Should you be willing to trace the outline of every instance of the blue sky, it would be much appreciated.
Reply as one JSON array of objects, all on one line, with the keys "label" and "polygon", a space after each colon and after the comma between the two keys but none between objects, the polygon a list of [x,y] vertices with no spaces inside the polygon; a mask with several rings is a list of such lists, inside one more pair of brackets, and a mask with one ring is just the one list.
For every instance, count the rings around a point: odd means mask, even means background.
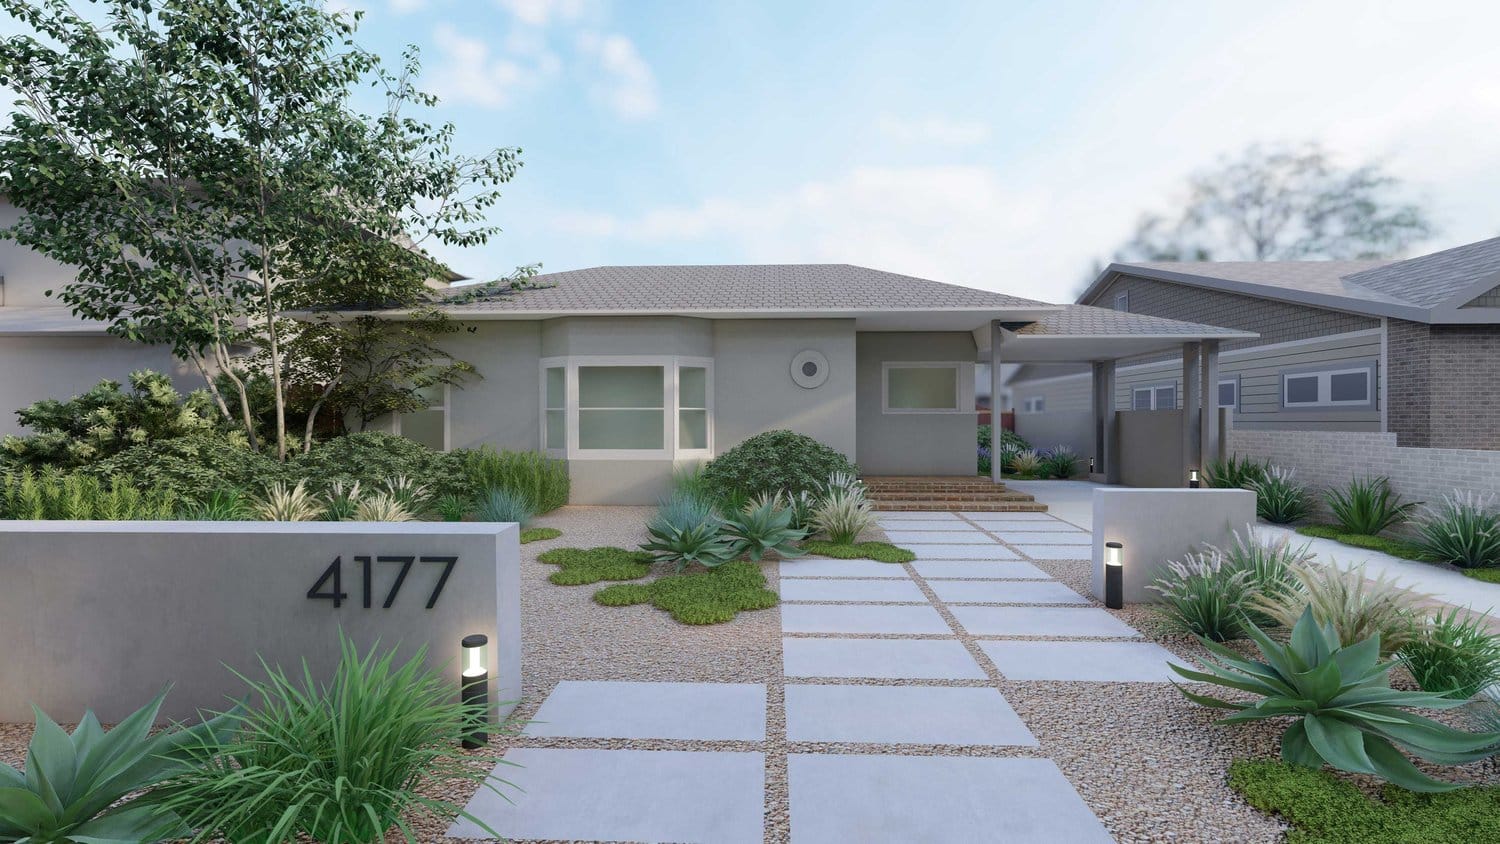
[{"label": "blue sky", "polygon": [[337,0],[329,5],[365,11],[360,41],[394,61],[408,42],[424,52],[424,86],[445,99],[436,116],[456,122],[463,147],[522,146],[525,166],[491,217],[506,231],[482,249],[435,250],[463,273],[487,279],[534,261],[550,271],[608,263],[845,261],[1051,300],[1072,299],[1094,260],[1109,256],[1144,210],[1177,208],[1186,175],[1254,142],[1319,140],[1347,163],[1382,159],[1430,209],[1442,231],[1419,252],[1500,234],[1500,169],[1491,153],[1500,116],[1500,4],[1432,2],[977,2],[593,0]]}]

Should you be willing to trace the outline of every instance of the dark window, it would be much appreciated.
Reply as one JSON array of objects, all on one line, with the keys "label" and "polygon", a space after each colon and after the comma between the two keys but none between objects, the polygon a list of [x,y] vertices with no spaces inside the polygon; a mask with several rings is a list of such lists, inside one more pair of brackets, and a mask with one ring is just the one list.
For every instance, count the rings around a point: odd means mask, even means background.
[{"label": "dark window", "polygon": [[1233,407],[1237,406],[1237,381],[1229,380],[1231,381],[1220,381],[1218,385],[1218,406],[1223,407]]},{"label": "dark window", "polygon": [[1288,376],[1285,380],[1285,403],[1289,405],[1296,404],[1310,404],[1319,402],[1319,379],[1317,375],[1309,375],[1305,376]]},{"label": "dark window", "polygon": [[1330,377],[1330,400],[1334,402],[1367,402],[1369,397],[1367,372],[1354,372],[1335,374]]},{"label": "dark window", "polygon": [[1138,389],[1133,391],[1132,400],[1132,410],[1147,410],[1152,409],[1152,391],[1149,389]]},{"label": "dark window", "polygon": [[1176,409],[1177,404],[1176,399],[1175,385],[1171,386],[1164,386],[1155,388],[1155,398],[1154,409]]}]

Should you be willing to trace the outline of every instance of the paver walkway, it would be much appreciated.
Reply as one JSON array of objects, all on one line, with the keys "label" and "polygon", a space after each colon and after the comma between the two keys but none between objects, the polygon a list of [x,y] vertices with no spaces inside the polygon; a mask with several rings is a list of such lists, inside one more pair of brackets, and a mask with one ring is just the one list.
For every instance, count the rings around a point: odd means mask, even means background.
[{"label": "paver walkway", "polygon": [[[600,749],[514,748],[505,757],[526,767],[496,770],[526,788],[510,802],[481,789],[467,808],[510,839],[754,842],[766,840],[766,816],[786,806],[792,842],[1107,842],[1111,837],[999,689],[1019,681],[1167,682],[1167,660],[1181,660],[1032,564],[1032,560],[1086,560],[1088,533],[1044,513],[920,513],[880,513],[881,524],[893,541],[919,554],[912,564],[812,559],[781,563],[784,684],[562,682],[551,692],[526,731],[528,735],[600,739]],[[715,750],[669,750],[672,741],[714,742]],[[663,749],[613,749],[626,740],[658,740]],[[460,820],[449,835],[484,838],[479,828]]]}]

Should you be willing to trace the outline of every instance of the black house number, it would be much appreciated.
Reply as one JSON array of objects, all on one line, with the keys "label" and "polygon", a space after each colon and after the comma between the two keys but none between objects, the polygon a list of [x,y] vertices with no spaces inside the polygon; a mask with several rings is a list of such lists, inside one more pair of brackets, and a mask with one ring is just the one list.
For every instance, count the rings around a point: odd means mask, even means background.
[{"label": "black house number", "polygon": [[[374,576],[376,563],[399,567],[381,605],[383,609],[391,608],[414,565],[418,563],[442,566],[425,605],[426,610],[434,608],[457,562],[457,556],[443,556],[362,555],[351,557],[360,569],[362,607],[366,609],[372,608],[374,597]],[[333,607],[338,608],[350,597],[343,589],[343,563],[340,554],[324,571],[306,593],[308,599],[331,601]]]}]

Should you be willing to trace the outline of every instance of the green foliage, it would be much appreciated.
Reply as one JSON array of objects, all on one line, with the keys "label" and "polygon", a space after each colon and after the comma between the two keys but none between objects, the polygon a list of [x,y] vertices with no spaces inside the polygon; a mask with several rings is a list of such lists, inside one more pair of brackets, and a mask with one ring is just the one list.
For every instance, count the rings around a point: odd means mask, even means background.
[{"label": "green foliage", "polygon": [[363,496],[359,482],[351,484],[336,481],[329,485],[324,495],[324,519],[331,521],[341,521],[356,520],[360,502]]},{"label": "green foliage", "polygon": [[481,499],[476,514],[476,520],[487,522],[513,522],[523,526],[535,516],[535,506],[530,498],[524,493],[503,487],[491,488]]},{"label": "green foliage", "polygon": [[87,711],[71,736],[40,710],[35,710],[36,725],[29,744],[24,773],[0,762],[0,842],[34,844],[110,844],[159,840],[187,834],[188,829],[177,814],[160,806],[161,794],[150,788],[196,765],[195,747],[222,737],[233,727],[232,716],[221,716],[186,728],[176,727],[151,735],[151,731],[166,691],[106,732],[92,711]]},{"label": "green foliage", "polygon": [[886,542],[870,541],[854,544],[841,544],[817,540],[809,540],[802,543],[803,550],[809,554],[839,559],[869,559],[886,563],[905,563],[915,561],[915,553],[907,549],[898,547]]},{"label": "green foliage", "polygon": [[856,466],[840,453],[810,437],[785,430],[776,430],[753,436],[709,462],[703,469],[703,481],[713,492],[715,499],[722,501],[735,492],[749,497],[760,493],[780,491],[789,495],[819,491],[828,477],[833,473],[857,474]]},{"label": "green foliage", "polygon": [[434,502],[434,510],[445,522],[461,522],[469,514],[472,505],[470,501],[463,496],[449,493],[440,497]]},{"label": "green foliage", "polygon": [[1432,693],[1392,690],[1388,674],[1397,662],[1382,660],[1379,634],[1346,646],[1331,624],[1319,625],[1309,607],[1294,624],[1289,643],[1277,643],[1252,625],[1246,630],[1260,651],[1261,661],[1252,660],[1206,638],[1199,639],[1212,654],[1203,673],[1171,663],[1171,668],[1187,680],[1221,686],[1256,695],[1254,702],[1224,700],[1178,688],[1186,697],[1197,704],[1232,711],[1219,725],[1290,717],[1295,719],[1282,735],[1282,759],[1290,764],[1317,769],[1326,763],[1344,771],[1374,775],[1413,791],[1432,792],[1456,789],[1455,785],[1436,780],[1419,771],[1398,747],[1434,763],[1457,764],[1487,757],[1500,734],[1469,734],[1408,711],[1413,708],[1452,709],[1462,703]]},{"label": "green foliage", "polygon": [[860,534],[873,527],[876,522],[872,507],[865,497],[862,487],[831,486],[818,502],[810,517],[810,525],[814,532],[826,536],[833,544],[848,545],[855,543]]},{"label": "green foliage", "polygon": [[1262,479],[1251,482],[1250,489],[1257,493],[1257,515],[1267,521],[1279,524],[1291,523],[1305,518],[1308,512],[1307,492],[1305,486],[1295,481],[1295,471],[1278,467],[1270,467]]},{"label": "green foliage", "polygon": [[476,490],[504,489],[523,494],[532,502],[535,513],[546,513],[567,504],[570,491],[570,480],[566,461],[549,457],[534,451],[496,451],[487,445],[463,455],[470,484]]},{"label": "green foliage", "polygon": [[1426,553],[1416,544],[1404,540],[1388,537],[1345,533],[1341,527],[1330,525],[1313,524],[1296,527],[1296,532],[1307,536],[1328,539],[1355,547],[1376,551],[1400,558],[1418,561],[1428,561]]},{"label": "green foliage", "polygon": [[1317,624],[1330,626],[1346,646],[1375,637],[1381,641],[1384,656],[1395,652],[1413,640],[1424,615],[1421,602],[1430,597],[1398,585],[1386,574],[1370,579],[1363,564],[1348,569],[1308,562],[1294,565],[1290,569],[1296,587],[1279,594],[1258,596],[1251,603],[1282,626],[1291,626],[1306,612],[1311,612]]},{"label": "green foliage", "polygon": [[1244,637],[1249,622],[1244,610],[1254,592],[1247,572],[1228,564],[1221,553],[1211,550],[1203,553],[1191,554],[1183,560],[1168,562],[1165,575],[1146,587],[1161,594],[1161,601],[1155,606],[1175,630],[1220,642]]},{"label": "green foliage", "polygon": [[519,540],[520,544],[528,544],[533,542],[546,541],[560,537],[562,535],[562,531],[556,528],[548,527],[534,527],[521,530]]},{"label": "green foliage", "polygon": [[125,476],[144,486],[159,486],[172,489],[184,498],[193,501],[201,501],[220,489],[258,490],[278,481],[290,479],[290,472],[275,460],[221,435],[199,434],[133,446],[114,456],[88,465],[83,470],[98,477]]},{"label": "green foliage", "polygon": [[1500,568],[1493,567],[1480,569],[1470,568],[1462,569],[1462,573],[1466,576],[1483,582],[1494,583],[1500,583]]},{"label": "green foliage", "polygon": [[1419,537],[1416,544],[1430,559],[1453,564],[1462,568],[1500,567],[1500,513],[1493,509],[1491,497],[1472,493],[1456,492],[1444,498],[1438,507],[1426,509],[1418,519]]},{"label": "green foliage", "polygon": [[350,520],[369,522],[408,522],[418,520],[418,514],[407,502],[411,499],[405,499],[387,491],[379,491],[374,493],[363,495],[356,501],[354,513]]},{"label": "green foliage", "polygon": [[655,561],[672,564],[678,573],[690,565],[696,563],[708,568],[719,567],[736,556],[734,543],[724,534],[724,524],[716,518],[681,527],[662,520],[654,520],[646,525],[650,540],[639,547],[651,553]]},{"label": "green foliage", "polygon": [[1460,700],[1467,700],[1500,680],[1500,637],[1490,632],[1485,615],[1455,608],[1434,614],[1424,625],[1417,636],[1401,648],[1400,655],[1420,687],[1424,690]]},{"label": "green foliage", "polygon": [[266,680],[244,679],[259,707],[234,716],[236,732],[227,739],[203,742],[198,749],[207,764],[182,774],[169,784],[165,806],[179,813],[196,834],[195,843],[221,837],[237,844],[271,844],[305,837],[329,844],[356,844],[387,839],[385,832],[395,825],[406,842],[419,840],[401,818],[409,809],[440,815],[461,814],[494,835],[493,831],[449,801],[423,796],[416,790],[421,783],[474,783],[498,792],[493,777],[464,763],[465,757],[456,744],[476,713],[454,700],[453,688],[441,675],[425,668],[425,647],[404,664],[395,663],[395,650],[379,652],[378,645],[362,656],[351,641],[341,635],[341,657],[332,679],[323,683],[313,677],[305,662],[300,677],[261,662]]},{"label": "green foliage", "polygon": [[[979,425],[977,443],[978,457],[978,474],[989,474],[992,468],[991,462],[996,453],[992,440],[992,425]],[[1012,431],[1002,429],[1000,446],[998,451],[1003,471],[1009,471],[1011,458],[1017,453],[1030,448],[1029,442]]]},{"label": "green foliage", "polygon": [[644,584],[623,584],[604,588],[595,593],[594,601],[607,606],[621,606],[648,603],[671,614],[674,619],[685,624],[698,625],[724,623],[733,619],[738,612],[770,608],[779,602],[776,593],[767,588],[765,578],[757,565],[743,561],[733,561],[706,571],[668,575]]},{"label": "green foliage", "polygon": [[799,557],[804,553],[794,544],[807,536],[807,531],[792,526],[793,511],[780,505],[775,496],[742,510],[740,515],[725,519],[723,527],[724,534],[731,542],[730,556],[739,557],[748,554],[750,560],[759,562],[766,553],[774,553],[784,559]]},{"label": "green foliage", "polygon": [[1038,477],[1042,473],[1045,461],[1041,454],[1033,449],[1024,449],[1013,454],[1008,462],[1011,472],[1018,477]]},{"label": "green foliage", "polygon": [[316,521],[323,517],[325,510],[324,503],[307,490],[306,481],[300,481],[290,486],[283,482],[276,482],[267,487],[261,495],[250,499],[247,503],[253,518],[263,521]]},{"label": "green foliage", "polygon": [[9,435],[0,440],[0,460],[21,465],[73,468],[108,457],[129,447],[187,435],[217,432],[223,421],[208,394],[201,390],[182,397],[165,374],[142,370],[129,375],[131,390],[125,393],[118,382],[104,380],[87,392],[66,401],[47,399],[17,411],[20,423],[33,432],[25,436]]},{"label": "green foliage", "polygon": [[1375,844],[1380,841],[1407,844],[1492,841],[1500,840],[1500,787],[1467,788],[1439,794],[1417,794],[1389,784],[1383,787],[1380,799],[1372,799],[1353,783],[1334,774],[1270,760],[1236,760],[1230,767],[1229,784],[1255,808],[1282,817],[1293,827],[1286,837],[1291,844]]},{"label": "green foliage", "polygon": [[1255,460],[1251,458],[1241,458],[1236,453],[1229,458],[1210,460],[1203,470],[1204,482],[1208,488],[1231,489],[1253,489],[1253,484],[1263,481],[1270,467],[1268,462]]},{"label": "green foliage", "polygon": [[246,501],[239,491],[232,488],[216,490],[200,501],[190,503],[180,511],[179,518],[186,520],[211,521],[238,521],[252,518],[251,513]]},{"label": "green foliage", "polygon": [[464,465],[467,455],[463,452],[438,452],[406,438],[382,432],[363,432],[335,438],[315,445],[307,454],[294,457],[288,464],[287,470],[294,478],[308,478],[317,492],[336,482],[351,484],[358,482],[368,489],[378,489],[388,481],[399,477],[424,487],[427,494],[437,496],[455,494],[475,497],[478,491],[471,484]]},{"label": "green foliage", "polygon": [[1343,531],[1348,534],[1373,536],[1406,521],[1412,510],[1419,506],[1419,502],[1402,502],[1400,495],[1391,490],[1388,477],[1352,478],[1346,490],[1330,489],[1325,494],[1325,499]]},{"label": "green foliage", "polygon": [[588,549],[570,548],[557,548],[540,553],[538,562],[560,566],[560,570],[549,575],[548,580],[554,584],[567,586],[590,584],[605,580],[616,581],[635,580],[648,576],[653,559],[648,553],[607,546]]},{"label": "green foliage", "polygon": [[28,468],[0,473],[0,519],[61,520],[161,520],[174,518],[182,501],[172,489],[157,486],[143,486],[123,476],[113,476],[105,480],[78,472],[63,472],[49,466],[38,472]]},{"label": "green foliage", "polygon": [[1077,474],[1078,466],[1078,456],[1072,449],[1064,445],[1059,445],[1047,453],[1042,459],[1041,474],[1045,477],[1068,479]]}]

